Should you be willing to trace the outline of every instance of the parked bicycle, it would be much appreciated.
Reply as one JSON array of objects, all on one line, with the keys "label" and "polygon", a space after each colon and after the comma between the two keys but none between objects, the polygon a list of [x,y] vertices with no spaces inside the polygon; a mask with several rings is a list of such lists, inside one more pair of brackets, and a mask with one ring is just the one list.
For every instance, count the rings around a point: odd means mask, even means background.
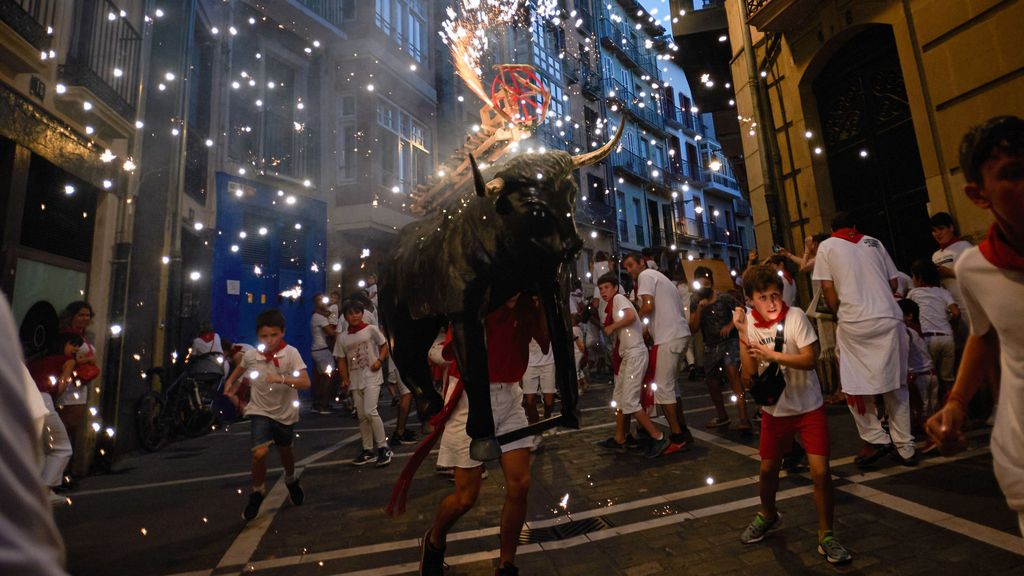
[{"label": "parked bicycle", "polygon": [[[215,419],[210,407],[212,398],[224,376],[223,363],[225,359],[221,353],[209,353],[190,358],[185,367],[185,371],[167,388],[159,386],[163,375],[163,368],[151,368],[146,373],[153,389],[137,401],[135,421],[140,443],[145,450],[152,452],[161,449],[169,439],[179,436],[192,437],[202,436],[210,431]],[[155,390],[161,388],[160,393]]]}]

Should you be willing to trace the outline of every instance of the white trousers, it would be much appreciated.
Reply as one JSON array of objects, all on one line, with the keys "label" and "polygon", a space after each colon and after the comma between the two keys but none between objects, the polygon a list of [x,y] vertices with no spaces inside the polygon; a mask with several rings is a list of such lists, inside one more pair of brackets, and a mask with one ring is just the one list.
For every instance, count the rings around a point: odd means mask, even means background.
[{"label": "white trousers", "polygon": [[908,386],[904,385],[896,389],[881,395],[884,401],[889,423],[889,434],[883,429],[879,420],[873,396],[863,396],[865,413],[861,414],[856,406],[850,405],[850,411],[853,416],[860,436],[865,442],[884,445],[893,443],[901,456],[905,458],[912,457],[915,451],[913,436],[911,432],[909,390]]},{"label": "white trousers", "polygon": [[62,485],[64,471],[73,454],[72,444],[65,428],[55,409],[51,396],[47,393],[41,393],[45,405],[48,411],[44,418],[42,437],[42,442],[44,450],[44,457],[42,471],[42,480],[45,485],[51,488]]},{"label": "white trousers", "polygon": [[363,449],[372,451],[375,447],[382,448],[387,446],[387,440],[383,422],[378,412],[378,404],[380,393],[380,385],[372,385],[358,390],[352,390],[352,396],[358,417]]}]

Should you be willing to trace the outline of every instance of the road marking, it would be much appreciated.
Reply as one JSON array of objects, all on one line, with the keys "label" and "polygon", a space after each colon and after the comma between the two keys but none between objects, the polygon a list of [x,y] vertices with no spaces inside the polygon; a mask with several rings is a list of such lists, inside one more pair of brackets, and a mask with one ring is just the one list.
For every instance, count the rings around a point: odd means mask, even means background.
[{"label": "road marking", "polygon": [[868,501],[933,525],[968,537],[983,543],[1020,555],[1024,555],[1024,539],[1012,535],[1006,532],[973,522],[946,512],[917,503],[862,484],[851,484],[838,487],[838,489]]},{"label": "road marking", "polygon": [[[247,523],[228,549],[218,564],[217,568],[228,566],[243,565],[248,563],[271,524],[277,512],[287,496],[287,490],[283,474],[267,495],[260,513],[257,517]],[[356,434],[342,440],[299,461],[295,465],[297,476],[301,475],[303,469],[307,466],[343,447],[361,439],[360,435]],[[395,420],[390,420],[384,424],[389,427]]]}]

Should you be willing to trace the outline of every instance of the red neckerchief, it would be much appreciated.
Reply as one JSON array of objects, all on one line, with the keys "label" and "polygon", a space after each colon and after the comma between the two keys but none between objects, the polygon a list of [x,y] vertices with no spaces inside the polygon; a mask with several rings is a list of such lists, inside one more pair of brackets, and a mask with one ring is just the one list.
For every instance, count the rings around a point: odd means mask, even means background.
[{"label": "red neckerchief", "polygon": [[962,239],[958,236],[955,236],[947,242],[939,242],[939,250],[943,250],[955,243],[960,241]]},{"label": "red neckerchief", "polygon": [[268,350],[266,349],[260,353],[264,356],[265,361],[270,362],[272,361],[275,367],[280,367],[279,362],[276,354],[287,346],[287,344],[283,338],[273,350]]},{"label": "red neckerchief", "polygon": [[859,243],[864,234],[860,233],[854,228],[842,228],[834,231],[833,232],[830,237],[843,239],[855,244]]},{"label": "red neckerchief", "polygon": [[[613,374],[618,374],[622,359],[619,353],[619,339],[616,339],[615,344],[613,348],[612,361]],[[614,295],[608,302],[605,309],[605,316],[603,326],[608,326],[613,323],[612,314],[612,303],[614,299]]]},{"label": "red neckerchief", "polygon": [[368,326],[368,324],[364,322],[359,323],[361,324],[350,324],[347,329],[348,334],[354,334]]},{"label": "red neckerchief", "polygon": [[784,302],[782,302],[782,308],[780,314],[773,320],[767,320],[762,317],[756,308],[752,308],[752,315],[755,321],[754,325],[756,328],[763,329],[770,328],[775,324],[783,321],[784,320],[789,309],[789,306]]},{"label": "red neckerchief", "polygon": [[209,343],[213,341],[215,334],[214,332],[207,332],[199,335],[199,338],[204,342]]},{"label": "red neckerchief", "polygon": [[783,277],[788,284],[793,284],[794,282],[794,278],[790,273],[784,266],[781,271],[783,276]]},{"label": "red neckerchief", "polygon": [[1001,269],[1024,272],[1024,255],[1020,254],[1006,239],[997,225],[993,224],[990,228],[986,239],[979,244],[979,248],[983,256],[993,265]]}]

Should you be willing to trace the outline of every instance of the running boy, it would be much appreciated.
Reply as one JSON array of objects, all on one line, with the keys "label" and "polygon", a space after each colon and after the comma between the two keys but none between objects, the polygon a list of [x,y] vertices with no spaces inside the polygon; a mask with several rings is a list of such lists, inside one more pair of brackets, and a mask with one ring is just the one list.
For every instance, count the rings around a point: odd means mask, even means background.
[{"label": "running boy", "polygon": [[[783,367],[786,385],[776,404],[762,407],[760,446],[761,463],[759,488],[761,509],[740,537],[744,545],[762,541],[769,530],[778,526],[782,518],[776,507],[776,497],[782,456],[789,451],[795,435],[799,433],[806,450],[814,487],[814,497],[818,518],[818,552],[831,564],[849,563],[853,557],[833,536],[834,499],[829,463],[829,442],[828,427],[820,387],[815,370],[818,352],[817,337],[812,326],[801,309],[787,306],[783,299],[783,279],[769,266],[751,266],[743,275],[743,286],[746,297],[753,303],[753,310],[748,314],[742,306],[735,309],[733,320],[740,334],[742,377],[745,389],[749,389],[755,372],[761,373],[772,361]],[[784,341],[782,350],[776,353],[775,340],[780,327]]]},{"label": "running boy", "polygon": [[653,441],[645,456],[649,458],[656,458],[668,447],[671,441],[668,434],[658,431],[641,405],[642,385],[648,362],[648,351],[643,339],[643,329],[636,311],[630,300],[618,292],[618,279],[614,273],[608,273],[598,279],[598,287],[602,300],[606,303],[604,309],[604,334],[614,338],[613,349],[613,371],[614,377],[613,406],[615,410],[616,424],[614,436],[598,443],[600,447],[622,453],[626,452],[626,437],[629,417],[635,417],[637,421],[649,434]]},{"label": "running boy", "polygon": [[269,309],[259,314],[256,322],[259,347],[246,351],[241,361],[231,374],[225,385],[226,394],[232,395],[243,374],[247,374],[251,385],[250,399],[245,410],[251,421],[252,479],[252,491],[243,514],[245,521],[255,518],[265,497],[266,458],[271,444],[276,445],[285,473],[285,481],[293,505],[302,505],[305,496],[295,473],[295,461],[292,447],[294,438],[294,425],[299,419],[298,390],[309,389],[310,380],[299,351],[285,342],[285,319],[277,309]]},{"label": "running boy", "polygon": [[361,466],[374,462],[377,467],[383,467],[390,463],[393,453],[389,448],[383,422],[378,412],[378,404],[383,378],[381,369],[388,354],[387,342],[378,327],[363,321],[363,304],[352,298],[343,304],[342,311],[348,328],[338,336],[334,351],[341,374],[343,390],[351,390],[358,417],[363,450],[351,463],[356,466]]},{"label": "running boy", "polygon": [[984,242],[965,251],[956,262],[955,271],[968,312],[970,331],[955,384],[944,407],[927,422],[927,431],[946,453],[963,442],[962,428],[968,403],[981,386],[1001,383],[1001,395],[991,438],[991,446],[995,475],[1011,509],[1018,513],[1020,528],[1024,533],[1024,322],[1020,322],[1024,314],[1024,119],[1012,115],[992,118],[967,132],[960,146],[960,164],[966,180],[965,193],[976,206],[991,211],[995,220]]}]

